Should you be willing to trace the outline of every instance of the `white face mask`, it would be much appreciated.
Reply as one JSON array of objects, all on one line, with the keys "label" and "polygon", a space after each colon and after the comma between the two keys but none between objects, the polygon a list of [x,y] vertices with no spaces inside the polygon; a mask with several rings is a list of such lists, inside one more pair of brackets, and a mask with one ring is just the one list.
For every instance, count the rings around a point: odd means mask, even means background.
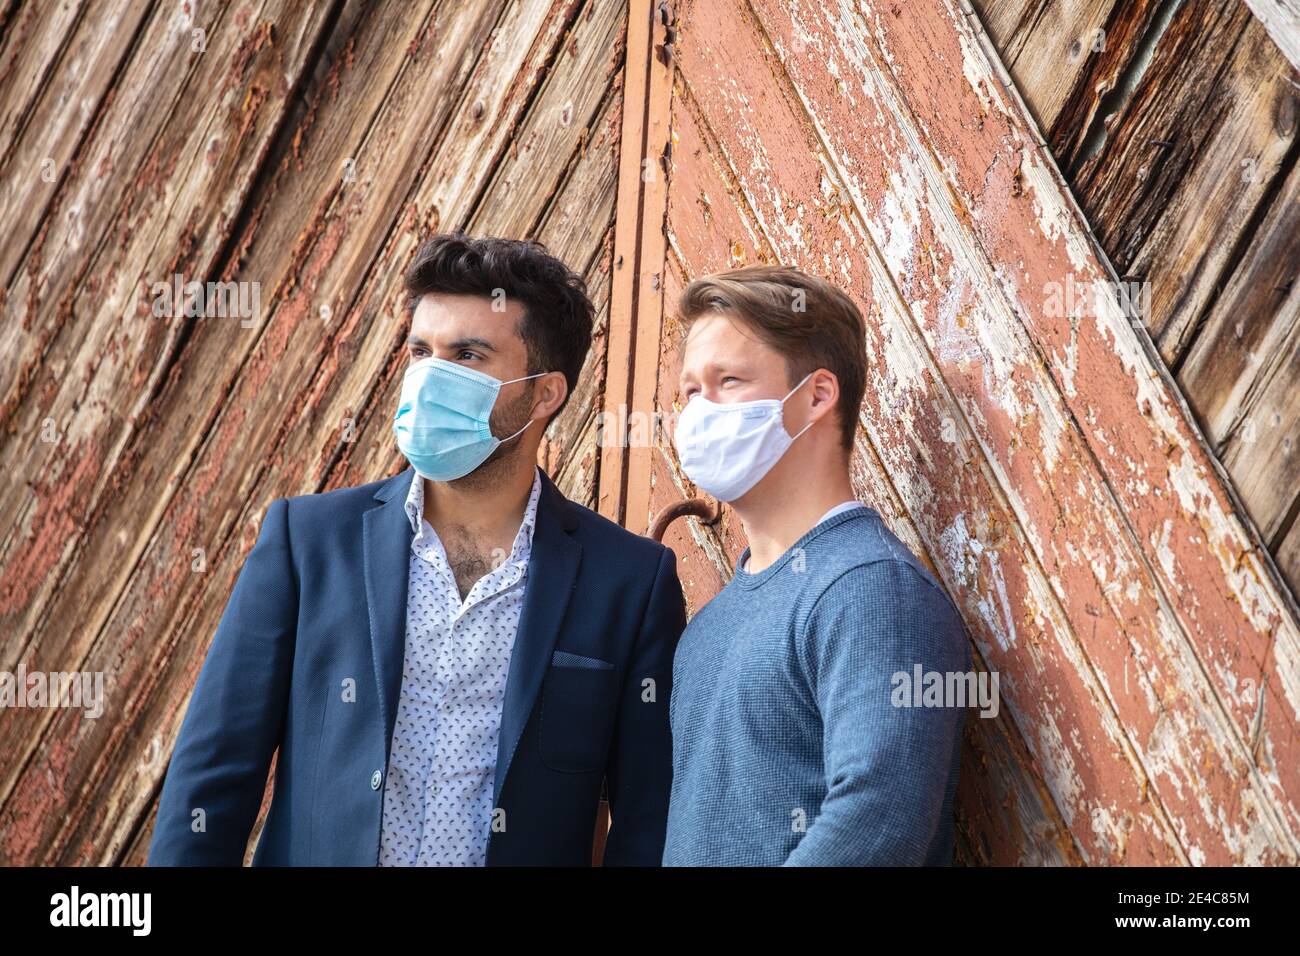
[{"label": "white face mask", "polygon": [[721,501],[732,501],[746,494],[765,476],[798,437],[812,425],[811,421],[793,437],[788,434],[783,423],[784,402],[811,377],[811,372],[783,398],[724,404],[710,401],[698,394],[691,399],[679,417],[674,438],[681,466],[692,482]]}]

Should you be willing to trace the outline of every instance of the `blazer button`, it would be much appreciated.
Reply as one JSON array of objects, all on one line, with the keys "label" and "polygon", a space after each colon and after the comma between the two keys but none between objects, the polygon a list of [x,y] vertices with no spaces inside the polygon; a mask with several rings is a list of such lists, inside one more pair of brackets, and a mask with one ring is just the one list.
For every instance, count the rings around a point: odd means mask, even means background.
[{"label": "blazer button", "polygon": [[371,784],[372,790],[379,790],[382,780],[382,774],[380,770],[375,770],[371,778]]}]

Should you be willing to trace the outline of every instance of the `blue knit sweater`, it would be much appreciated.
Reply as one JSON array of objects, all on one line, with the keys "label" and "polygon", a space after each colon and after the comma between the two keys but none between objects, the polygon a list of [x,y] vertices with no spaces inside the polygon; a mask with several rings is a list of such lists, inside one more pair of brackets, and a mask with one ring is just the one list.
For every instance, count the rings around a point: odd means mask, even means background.
[{"label": "blue knit sweater", "polygon": [[832,516],[809,531],[776,562],[755,574],[744,571],[747,548],[730,583],[691,620],[677,648],[670,708],[673,743],[673,781],[663,863],[669,865],[949,865],[953,854],[952,805],[958,777],[963,708],[954,706],[900,706],[900,674],[969,672],[972,653],[957,611],[928,571],[884,525],[875,509],[859,508]]}]

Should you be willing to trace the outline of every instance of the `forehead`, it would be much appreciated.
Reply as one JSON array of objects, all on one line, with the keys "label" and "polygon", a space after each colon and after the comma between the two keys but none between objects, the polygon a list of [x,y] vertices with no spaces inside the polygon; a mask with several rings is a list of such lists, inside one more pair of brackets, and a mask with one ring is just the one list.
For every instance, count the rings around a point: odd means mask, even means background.
[{"label": "forehead", "polygon": [[683,348],[682,359],[682,377],[703,374],[712,368],[780,364],[782,360],[778,352],[760,339],[740,321],[725,313],[703,314],[692,324]]},{"label": "forehead", "polygon": [[469,335],[489,341],[498,348],[508,346],[511,340],[522,342],[518,331],[526,308],[519,301],[502,298],[496,303],[492,298],[474,295],[430,293],[421,297],[412,314],[411,334],[432,344],[463,338]]}]

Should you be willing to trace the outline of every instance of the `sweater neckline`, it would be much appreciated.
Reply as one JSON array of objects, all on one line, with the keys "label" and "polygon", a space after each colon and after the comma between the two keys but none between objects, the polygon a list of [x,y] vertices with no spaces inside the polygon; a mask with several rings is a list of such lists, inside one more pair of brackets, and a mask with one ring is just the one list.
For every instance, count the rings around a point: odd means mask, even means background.
[{"label": "sweater neckline", "polygon": [[750,554],[750,547],[747,545],[737,560],[733,572],[733,581],[739,586],[746,589],[758,587],[775,575],[799,552],[814,539],[829,530],[847,522],[860,520],[870,516],[879,517],[875,509],[868,505],[862,507],[849,509],[820,522],[811,528],[784,552],[769,566],[758,572],[749,572],[743,569]]}]

